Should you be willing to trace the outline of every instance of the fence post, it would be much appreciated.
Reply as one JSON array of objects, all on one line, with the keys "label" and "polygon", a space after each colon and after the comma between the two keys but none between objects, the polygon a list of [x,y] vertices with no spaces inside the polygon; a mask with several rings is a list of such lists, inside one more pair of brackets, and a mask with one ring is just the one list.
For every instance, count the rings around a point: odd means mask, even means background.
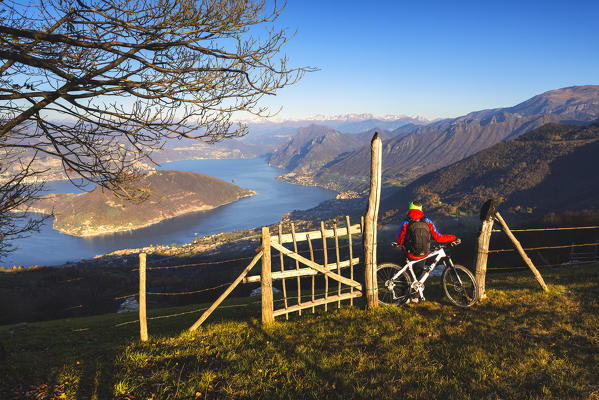
[{"label": "fence post", "polygon": [[485,290],[485,286],[487,267],[488,253],[496,208],[494,200],[490,199],[482,206],[480,214],[481,228],[477,244],[476,275],[476,284],[478,288],[479,297],[479,301],[485,300],[487,298]]},{"label": "fence post", "polygon": [[528,266],[530,268],[539,284],[544,291],[548,291],[548,288],[543,279],[540,273],[526,254],[519,241],[515,237],[499,213],[497,211],[495,215],[504,232],[509,238],[512,242],[517,251]]},{"label": "fence post", "polygon": [[262,299],[261,303],[262,315],[262,323],[266,325],[274,322],[273,309],[274,311],[273,299],[272,282],[271,259],[271,252],[270,235],[268,227],[262,227],[262,254],[261,289],[261,295]]},{"label": "fence post", "polygon": [[140,332],[140,338],[142,342],[148,341],[148,334],[146,312],[146,253],[140,253],[139,256],[139,310]]},{"label": "fence post", "polygon": [[382,153],[382,141],[376,131],[371,142],[371,170],[370,191],[368,203],[368,207],[365,218],[363,236],[365,277],[366,305],[370,310],[378,306],[378,291],[376,277],[376,270],[377,264],[376,260],[377,246],[377,221],[379,208],[381,187],[382,163],[381,155]]}]

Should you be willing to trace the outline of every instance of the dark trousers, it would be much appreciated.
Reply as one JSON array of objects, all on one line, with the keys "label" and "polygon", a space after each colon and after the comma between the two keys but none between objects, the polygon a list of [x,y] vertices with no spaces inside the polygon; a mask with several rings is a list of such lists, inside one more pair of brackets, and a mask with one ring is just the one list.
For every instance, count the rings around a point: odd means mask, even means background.
[{"label": "dark trousers", "polygon": [[[426,260],[421,260],[423,261],[416,262],[412,267],[414,271],[414,273],[417,279],[419,279],[423,272],[426,264]],[[407,261],[412,261],[408,259]]]}]

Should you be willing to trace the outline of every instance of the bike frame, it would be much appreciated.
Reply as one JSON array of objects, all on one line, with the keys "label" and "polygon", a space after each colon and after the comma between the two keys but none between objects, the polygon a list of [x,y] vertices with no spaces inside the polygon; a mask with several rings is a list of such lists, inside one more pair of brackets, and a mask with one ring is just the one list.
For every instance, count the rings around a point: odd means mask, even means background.
[{"label": "bike frame", "polygon": [[[453,263],[450,257],[449,257],[442,246],[440,248],[432,252],[424,258],[419,260],[413,260],[406,263],[390,280],[395,280],[408,269],[413,281],[410,287],[417,292],[422,300],[424,300],[423,290],[424,292],[424,283],[428,278],[432,272],[438,265],[441,260],[447,259],[448,267],[453,267]],[[413,265],[422,261],[431,259],[434,258],[433,263],[425,269],[420,279],[417,278],[413,269]],[[461,281],[458,275],[458,279]]]}]

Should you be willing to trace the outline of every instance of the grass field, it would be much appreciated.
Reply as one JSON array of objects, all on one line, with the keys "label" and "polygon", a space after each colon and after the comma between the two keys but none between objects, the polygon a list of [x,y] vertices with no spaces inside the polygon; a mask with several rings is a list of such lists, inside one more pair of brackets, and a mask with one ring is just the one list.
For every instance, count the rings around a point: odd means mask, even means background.
[{"label": "grass field", "polygon": [[[135,314],[111,315],[0,327],[0,335],[6,354],[1,366],[0,398],[67,399],[209,399],[219,398],[352,399],[388,398],[404,399],[599,399],[599,264],[585,267],[570,267],[542,271],[550,287],[550,293],[542,292],[529,272],[488,276],[488,300],[467,311],[453,307],[443,298],[437,278],[426,288],[428,302],[400,307],[385,307],[372,311],[346,306],[339,310],[320,311],[277,321],[272,327],[263,328],[259,322],[259,304],[248,304],[258,299],[236,299],[220,310],[198,332],[181,334],[198,317],[197,313],[149,321],[150,342],[139,343],[137,323],[114,326],[135,319]],[[192,311],[193,306],[151,311],[149,316]]]}]

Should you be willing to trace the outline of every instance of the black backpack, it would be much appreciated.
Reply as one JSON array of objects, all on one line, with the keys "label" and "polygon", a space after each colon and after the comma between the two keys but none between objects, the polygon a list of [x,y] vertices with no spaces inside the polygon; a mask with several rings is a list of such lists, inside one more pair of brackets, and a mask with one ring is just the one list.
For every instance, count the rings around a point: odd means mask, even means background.
[{"label": "black backpack", "polygon": [[421,257],[427,255],[430,251],[430,245],[432,237],[428,224],[424,222],[424,217],[416,221],[410,220],[407,228],[406,235],[405,246],[408,253],[414,256]]}]

